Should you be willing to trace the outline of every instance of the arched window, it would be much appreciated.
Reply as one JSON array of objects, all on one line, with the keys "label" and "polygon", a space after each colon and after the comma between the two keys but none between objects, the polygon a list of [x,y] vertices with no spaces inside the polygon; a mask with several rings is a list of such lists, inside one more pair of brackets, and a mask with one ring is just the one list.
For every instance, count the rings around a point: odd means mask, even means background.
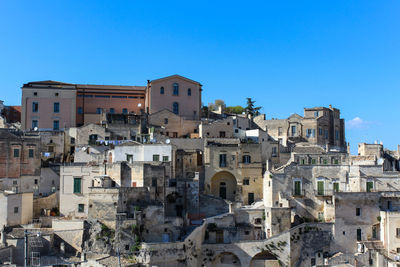
[{"label": "arched window", "polygon": [[164,87],[161,87],[160,90],[160,94],[164,94]]},{"label": "arched window", "polygon": [[174,95],[178,96],[179,94],[179,85],[176,83],[174,83],[173,86],[173,95]]},{"label": "arched window", "polygon": [[191,95],[192,91],[191,93],[191,88],[188,88],[187,93],[188,96],[192,96]]},{"label": "arched window", "polygon": [[173,113],[177,114],[178,116],[179,112],[179,104],[176,102],[174,102],[173,105]]}]

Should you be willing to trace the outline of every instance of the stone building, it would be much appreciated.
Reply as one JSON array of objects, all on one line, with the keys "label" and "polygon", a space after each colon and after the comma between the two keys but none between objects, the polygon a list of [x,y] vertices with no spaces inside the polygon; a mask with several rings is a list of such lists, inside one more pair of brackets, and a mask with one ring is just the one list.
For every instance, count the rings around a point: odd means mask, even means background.
[{"label": "stone building", "polygon": [[[3,128],[0,132],[0,181],[5,185],[0,185],[3,190],[13,190],[17,192],[22,189],[22,182],[21,178],[25,178],[32,181],[40,178],[41,159],[40,152],[40,141],[39,136],[35,135],[24,134],[18,131],[9,131]],[[7,180],[12,182],[12,186],[6,186]],[[30,190],[34,190],[31,187]]]},{"label": "stone building", "polygon": [[262,199],[262,192],[263,162],[261,162],[261,152],[259,144],[247,143],[241,143],[239,139],[206,139],[204,153],[205,177],[205,187],[204,189],[206,193],[232,201],[237,201],[247,205]]},{"label": "stone building", "polygon": [[179,75],[174,75],[149,81],[148,82],[146,90],[146,111],[150,114],[166,109],[188,120],[199,120],[201,115],[201,105],[202,85],[198,82]]},{"label": "stone building", "polygon": [[53,81],[41,81],[37,82],[31,82],[27,83],[22,86],[21,121],[22,130],[32,129],[47,130],[54,130],[56,131],[75,126],[76,122],[76,97],[77,97],[75,85],[71,84]]},{"label": "stone building", "polygon": [[166,109],[188,120],[199,120],[201,105],[201,84],[187,78],[177,75],[148,81],[147,86],[96,85],[88,84],[76,84],[53,81],[42,81],[25,83],[22,87],[21,119],[22,129],[54,130],[56,131],[71,127],[79,126],[90,123],[100,123],[106,120],[106,114],[141,114],[145,112],[151,114]]},{"label": "stone building", "polygon": [[33,193],[20,193],[4,192],[4,191],[0,193],[0,204],[1,202],[0,211],[0,227],[9,226],[13,226],[23,224],[27,224],[32,221],[33,213]]},{"label": "stone building", "polygon": [[198,126],[200,122],[199,120],[195,120],[187,119],[174,113],[168,109],[164,109],[157,112],[150,114],[148,119],[149,127],[156,126],[158,133],[167,137],[172,138],[176,138],[189,137],[193,135],[198,135]]},{"label": "stone building", "polygon": [[324,107],[306,108],[304,110],[304,117],[297,114],[293,114],[287,119],[276,119],[266,120],[265,115],[261,115],[255,118],[254,121],[260,128],[269,132],[267,133],[285,147],[290,146],[295,143],[304,142],[325,146],[327,145],[335,147],[339,149],[345,150],[346,146],[344,120],[340,118],[340,111],[330,105],[329,108]]}]

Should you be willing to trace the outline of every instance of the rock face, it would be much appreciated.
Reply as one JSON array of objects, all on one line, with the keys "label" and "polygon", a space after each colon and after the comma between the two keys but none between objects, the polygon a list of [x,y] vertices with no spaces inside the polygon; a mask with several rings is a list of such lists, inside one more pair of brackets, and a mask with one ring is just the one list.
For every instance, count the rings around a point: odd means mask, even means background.
[{"label": "rock face", "polygon": [[105,225],[101,223],[97,220],[87,220],[84,225],[83,246],[83,250],[85,253],[108,254],[112,255],[114,251],[113,245],[115,237],[115,231],[109,228]]}]

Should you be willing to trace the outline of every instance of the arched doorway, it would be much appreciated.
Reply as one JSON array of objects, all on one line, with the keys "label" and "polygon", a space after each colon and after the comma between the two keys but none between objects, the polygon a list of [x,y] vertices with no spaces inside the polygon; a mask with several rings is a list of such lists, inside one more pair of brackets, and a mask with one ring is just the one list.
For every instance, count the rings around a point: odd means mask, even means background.
[{"label": "arched doorway", "polygon": [[241,266],[240,259],[234,254],[230,252],[224,252],[216,256],[211,265],[213,267],[239,267]]},{"label": "arched doorway", "polygon": [[279,267],[281,266],[276,256],[267,251],[263,251],[255,255],[252,259],[250,263],[250,267]]},{"label": "arched doorway", "polygon": [[215,174],[211,179],[211,194],[218,197],[229,200],[234,201],[236,192],[237,182],[234,176],[230,173],[226,171],[222,171]]}]

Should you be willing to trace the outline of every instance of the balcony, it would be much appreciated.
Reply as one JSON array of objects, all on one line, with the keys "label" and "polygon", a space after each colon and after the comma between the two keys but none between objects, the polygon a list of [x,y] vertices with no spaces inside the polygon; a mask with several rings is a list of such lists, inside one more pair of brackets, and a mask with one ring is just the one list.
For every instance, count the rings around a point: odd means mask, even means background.
[{"label": "balcony", "polygon": [[306,192],[305,189],[298,190],[292,189],[292,196],[295,197],[299,198],[300,197],[304,197],[306,196]]},{"label": "balcony", "polygon": [[333,196],[334,192],[334,190],[330,189],[316,189],[318,190],[314,190],[315,197],[316,196]]}]

